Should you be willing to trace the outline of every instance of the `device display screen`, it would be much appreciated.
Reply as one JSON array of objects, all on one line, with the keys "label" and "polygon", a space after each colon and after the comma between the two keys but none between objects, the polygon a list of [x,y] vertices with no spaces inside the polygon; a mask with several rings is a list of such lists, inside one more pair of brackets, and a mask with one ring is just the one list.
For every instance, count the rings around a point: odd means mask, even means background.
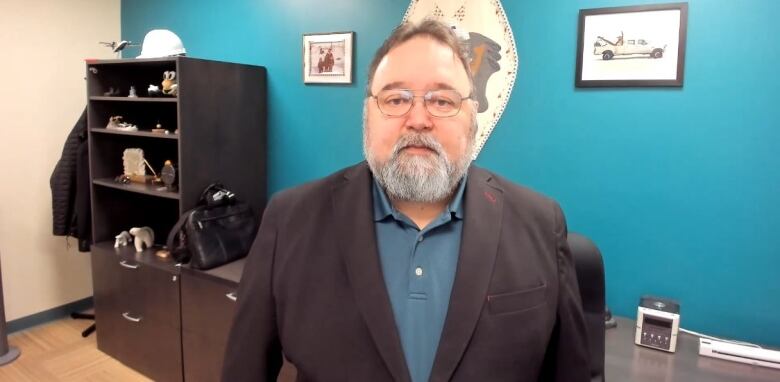
[{"label": "device display screen", "polygon": [[671,328],[672,327],[672,323],[673,322],[660,319],[648,317],[649,316],[645,316],[644,318],[644,322],[651,325],[661,327],[667,328]]}]

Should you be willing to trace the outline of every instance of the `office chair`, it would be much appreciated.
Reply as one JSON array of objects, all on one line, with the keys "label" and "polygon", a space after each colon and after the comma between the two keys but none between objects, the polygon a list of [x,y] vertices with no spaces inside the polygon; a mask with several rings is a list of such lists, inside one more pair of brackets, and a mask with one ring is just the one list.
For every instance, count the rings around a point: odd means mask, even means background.
[{"label": "office chair", "polygon": [[573,257],[584,314],[586,330],[589,345],[591,382],[604,382],[605,338],[605,286],[604,267],[600,251],[590,239],[580,234],[569,232],[567,239]]},{"label": "office chair", "polygon": [[[76,319],[95,320],[95,315],[86,313],[72,312],[71,314],[71,318]],[[97,324],[93,323],[82,332],[82,337],[86,338],[96,330],[96,325]]]}]

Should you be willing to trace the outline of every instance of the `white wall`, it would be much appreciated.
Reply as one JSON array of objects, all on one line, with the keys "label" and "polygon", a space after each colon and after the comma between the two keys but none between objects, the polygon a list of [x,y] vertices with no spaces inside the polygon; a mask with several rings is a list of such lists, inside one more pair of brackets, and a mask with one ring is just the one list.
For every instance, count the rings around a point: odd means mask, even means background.
[{"label": "white wall", "polygon": [[65,238],[52,236],[52,206],[49,178],[60,155],[66,138],[86,104],[85,58],[114,58],[114,53],[97,42],[120,40],[120,0],[1,0],[0,5],[0,180],[0,254],[7,321],[23,317],[91,296],[92,292],[89,254],[77,252],[77,241],[71,238],[68,250]]}]

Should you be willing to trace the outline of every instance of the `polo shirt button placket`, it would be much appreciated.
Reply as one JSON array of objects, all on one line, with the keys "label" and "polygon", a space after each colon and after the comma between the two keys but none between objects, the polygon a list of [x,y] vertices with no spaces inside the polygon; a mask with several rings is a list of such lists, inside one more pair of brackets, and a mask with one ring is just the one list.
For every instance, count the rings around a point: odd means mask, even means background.
[{"label": "polo shirt button placket", "polygon": [[[422,266],[418,265],[417,265],[414,272],[415,272],[415,274],[418,278],[422,277],[424,272]],[[419,234],[419,235],[417,238],[417,242],[418,244],[422,242],[424,240],[424,236],[423,234]]]}]

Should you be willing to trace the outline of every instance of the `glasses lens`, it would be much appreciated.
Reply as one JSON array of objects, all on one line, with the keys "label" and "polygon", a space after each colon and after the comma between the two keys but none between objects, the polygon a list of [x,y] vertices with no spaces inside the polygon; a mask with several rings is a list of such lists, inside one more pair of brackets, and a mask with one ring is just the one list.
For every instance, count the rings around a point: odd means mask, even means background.
[{"label": "glasses lens", "polygon": [[376,97],[379,109],[385,114],[389,116],[400,116],[409,111],[413,103],[414,96],[410,91],[401,89],[394,89],[392,90],[385,90],[380,92]]},{"label": "glasses lens", "polygon": [[[432,116],[439,117],[450,117],[455,115],[459,112],[463,99],[457,91],[453,90],[432,90],[422,96],[425,107]],[[412,90],[404,89],[391,89],[379,92],[375,97],[380,111],[385,115],[393,117],[405,115],[410,110],[414,103],[415,96]]]},{"label": "glasses lens", "polygon": [[453,90],[435,90],[427,93],[424,97],[425,104],[427,109],[431,115],[439,117],[447,117],[456,115],[460,108],[462,102],[462,98],[459,93]]}]

